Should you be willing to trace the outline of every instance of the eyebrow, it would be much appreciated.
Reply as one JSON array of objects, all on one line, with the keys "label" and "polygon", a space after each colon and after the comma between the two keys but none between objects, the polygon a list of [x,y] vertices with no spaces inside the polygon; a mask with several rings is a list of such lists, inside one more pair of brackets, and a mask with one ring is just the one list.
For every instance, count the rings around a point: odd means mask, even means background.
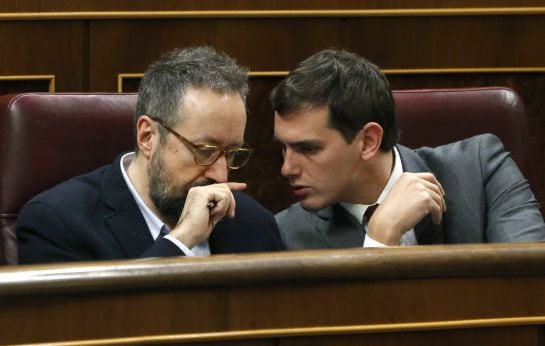
[{"label": "eyebrow", "polygon": [[[196,145],[212,145],[216,146],[221,147],[220,143],[216,140],[208,137],[204,137],[204,138],[196,140],[194,140],[194,143],[199,143]],[[225,148],[241,147],[245,145],[247,143],[244,141],[240,142],[238,142],[231,144]]]},{"label": "eyebrow", "polygon": [[302,146],[316,146],[318,147],[323,145],[323,142],[319,140],[300,140],[302,141],[290,142],[289,142],[285,144],[293,147]]}]

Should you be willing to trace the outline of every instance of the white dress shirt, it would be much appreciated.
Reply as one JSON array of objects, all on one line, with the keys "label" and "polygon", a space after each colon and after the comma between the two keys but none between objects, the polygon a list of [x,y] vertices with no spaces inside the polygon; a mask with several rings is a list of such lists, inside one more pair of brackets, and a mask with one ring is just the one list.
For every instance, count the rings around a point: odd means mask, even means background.
[{"label": "white dress shirt", "polygon": [[[368,207],[376,203],[380,204],[390,192],[397,181],[401,176],[403,172],[402,164],[398,150],[394,147],[393,151],[394,159],[394,167],[386,185],[379,196],[376,202],[370,205],[346,203],[340,203],[343,207],[361,223],[366,232],[363,244],[363,247],[386,247],[388,246],[379,242],[370,237],[367,233],[368,223],[366,219],[363,225],[364,215]],[[400,242],[400,245],[404,246],[407,245],[418,245],[414,229],[410,229],[402,235]]]},{"label": "white dress shirt", "polygon": [[[136,202],[144,218],[153,239],[155,240],[159,237],[161,228],[164,226],[169,229],[148,207],[144,202],[136,190],[134,186],[128,177],[127,170],[131,162],[134,160],[135,154],[133,151],[122,156],[120,162],[121,170],[124,180]],[[167,235],[163,237],[172,242],[177,246],[188,256],[201,256],[210,255],[209,243],[206,241],[196,245],[190,249],[176,238],[170,235]]]}]

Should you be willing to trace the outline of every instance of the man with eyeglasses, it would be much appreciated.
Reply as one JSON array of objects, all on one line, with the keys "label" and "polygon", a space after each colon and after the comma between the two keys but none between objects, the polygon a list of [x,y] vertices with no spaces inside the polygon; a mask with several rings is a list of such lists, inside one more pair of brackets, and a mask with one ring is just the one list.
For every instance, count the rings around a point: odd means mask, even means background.
[{"label": "man with eyeglasses", "polygon": [[140,84],[135,116],[136,138],[135,152],[122,154],[113,164],[65,182],[35,197],[21,210],[16,229],[19,247],[19,263],[31,263],[156,257],[242,252],[273,251],[283,248],[273,215],[255,201],[241,192],[247,184],[228,181],[228,170],[244,167],[253,151],[244,141],[246,118],[245,102],[248,91],[247,71],[236,64],[232,58],[207,46],[174,50],[163,56],[149,67]]}]

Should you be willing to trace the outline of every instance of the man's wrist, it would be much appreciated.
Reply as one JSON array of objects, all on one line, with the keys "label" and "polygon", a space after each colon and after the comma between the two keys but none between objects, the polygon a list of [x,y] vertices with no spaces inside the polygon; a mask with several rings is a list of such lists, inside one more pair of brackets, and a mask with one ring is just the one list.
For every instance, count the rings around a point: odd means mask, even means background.
[{"label": "man's wrist", "polygon": [[[393,227],[385,225],[380,225],[376,223],[371,223],[372,221],[368,225],[367,232],[367,236],[371,237],[375,241],[379,243],[384,244],[384,246],[399,246],[401,240],[402,234],[399,234],[399,232],[395,231]],[[376,229],[381,230],[381,232],[375,232]]]}]

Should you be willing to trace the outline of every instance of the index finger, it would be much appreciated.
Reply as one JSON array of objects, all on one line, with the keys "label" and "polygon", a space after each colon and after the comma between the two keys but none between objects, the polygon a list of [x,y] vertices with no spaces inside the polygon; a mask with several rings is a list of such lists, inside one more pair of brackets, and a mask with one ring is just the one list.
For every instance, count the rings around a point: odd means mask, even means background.
[{"label": "index finger", "polygon": [[247,185],[246,183],[230,182],[225,183],[227,184],[228,188],[232,191],[241,191],[245,189],[246,189]]}]

